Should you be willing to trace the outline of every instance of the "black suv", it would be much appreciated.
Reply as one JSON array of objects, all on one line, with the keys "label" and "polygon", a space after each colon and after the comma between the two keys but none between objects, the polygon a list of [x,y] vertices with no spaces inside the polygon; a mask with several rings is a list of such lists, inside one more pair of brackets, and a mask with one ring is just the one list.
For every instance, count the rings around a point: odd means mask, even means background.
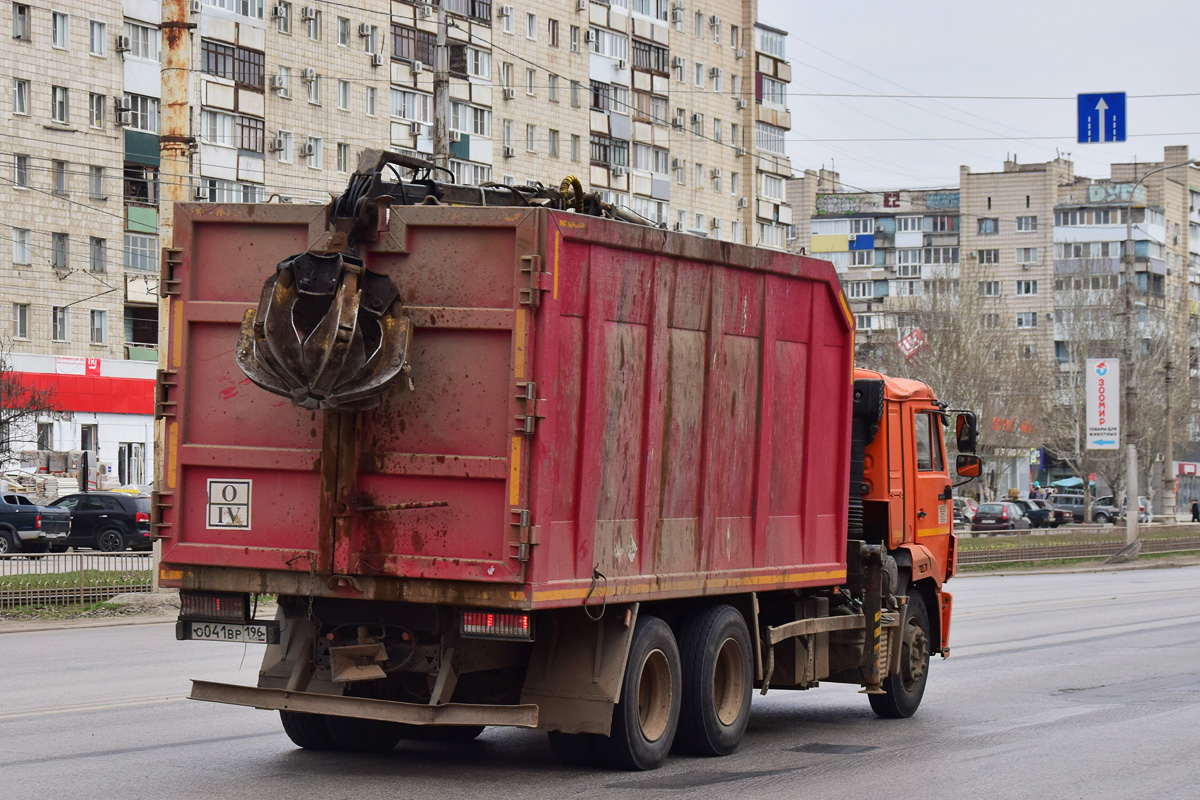
[{"label": "black suv", "polygon": [[146,550],[151,549],[150,497],[114,492],[90,492],[66,495],[55,500],[50,506],[68,509],[70,513],[70,532],[66,540],[59,540],[52,545],[54,551],[60,552],[69,547],[98,549],[105,552],[121,552],[127,549]]}]

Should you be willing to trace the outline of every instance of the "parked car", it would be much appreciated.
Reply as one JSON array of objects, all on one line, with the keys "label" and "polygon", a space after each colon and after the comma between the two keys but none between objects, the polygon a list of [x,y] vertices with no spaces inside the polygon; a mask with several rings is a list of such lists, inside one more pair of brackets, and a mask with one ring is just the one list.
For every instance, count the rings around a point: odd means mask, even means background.
[{"label": "parked car", "polygon": [[1029,520],[1025,516],[1021,507],[1012,502],[992,502],[981,504],[973,518],[971,526],[971,531],[983,531],[1029,529],[1031,525]]},{"label": "parked car", "polygon": [[971,498],[959,497],[953,498],[953,517],[955,524],[969,524],[973,519],[978,507],[978,503]]},{"label": "parked car", "polygon": [[146,550],[151,549],[150,497],[116,492],[90,492],[66,495],[55,500],[52,505],[70,512],[70,532],[67,538],[55,543],[52,549],[60,552],[68,547],[98,549],[105,552],[121,552],[127,549]]},{"label": "parked car", "polygon": [[1069,511],[1073,516],[1075,522],[1084,522],[1085,513],[1085,497],[1081,494],[1056,494],[1049,500],[1057,506],[1065,511]]},{"label": "parked car", "polygon": [[1050,527],[1057,527],[1074,521],[1074,512],[1064,508],[1049,500],[1043,499],[1035,499],[1029,501],[1040,508],[1047,509],[1050,513]]},{"label": "parked car", "polygon": [[[1118,509],[1114,496],[1104,496],[1099,498],[1093,503],[1092,510],[1093,520],[1099,523],[1106,523],[1125,517],[1125,508],[1124,504]],[[1144,496],[1139,496],[1139,504],[1138,521],[1142,523],[1148,523],[1152,521],[1152,515],[1148,499]]]},{"label": "parked car", "polygon": [[45,553],[56,543],[65,540],[70,526],[70,516],[60,509],[37,505],[28,497],[15,493],[0,494],[0,555],[22,552]]},{"label": "parked car", "polygon": [[1043,501],[1028,499],[1017,499],[1010,502],[1019,507],[1024,515],[1029,521],[1031,528],[1038,528],[1057,527],[1058,523],[1052,510],[1038,504]]}]

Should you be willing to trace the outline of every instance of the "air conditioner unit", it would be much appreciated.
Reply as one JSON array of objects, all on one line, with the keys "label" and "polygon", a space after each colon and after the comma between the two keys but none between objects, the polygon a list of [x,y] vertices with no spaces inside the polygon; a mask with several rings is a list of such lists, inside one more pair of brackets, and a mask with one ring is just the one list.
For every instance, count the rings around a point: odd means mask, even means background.
[{"label": "air conditioner unit", "polygon": [[742,110],[746,109],[748,105],[748,101],[745,99],[738,99],[736,103],[737,110]]},{"label": "air conditioner unit", "polygon": [[285,151],[286,143],[283,137],[274,137],[271,141],[269,147],[269,152],[280,152]]},{"label": "air conditioner unit", "polygon": [[713,218],[710,223],[710,227],[715,230],[719,229],[721,226],[721,220],[718,218]]},{"label": "air conditioner unit", "polygon": [[132,122],[132,111],[128,109],[116,109],[114,115],[114,120],[116,125],[121,126],[130,125]]},{"label": "air conditioner unit", "polygon": [[628,62],[624,59],[619,59],[617,62],[617,70],[625,70],[628,66]]},{"label": "air conditioner unit", "polygon": [[372,26],[368,23],[360,23],[358,30],[358,35],[361,37],[371,37],[371,28]]},{"label": "air conditioner unit", "polygon": [[130,113],[132,109],[132,104],[128,97],[118,96],[114,98],[114,110],[118,113]]},{"label": "air conditioner unit", "polygon": [[857,234],[849,234],[848,241],[852,243],[856,242],[857,236]]},{"label": "air conditioner unit", "polygon": [[684,226],[682,222],[676,222],[673,226],[673,230],[681,232],[684,230]]},{"label": "air conditioner unit", "polygon": [[513,7],[510,5],[501,5],[499,11],[500,17],[511,17],[513,14]]},{"label": "air conditioner unit", "polygon": [[736,146],[734,149],[736,156],[746,156],[746,149],[740,146]]},{"label": "air conditioner unit", "polygon": [[703,118],[702,114],[698,113],[692,113],[692,123],[694,124],[703,122]]},{"label": "air conditioner unit", "polygon": [[302,79],[306,82],[312,82],[316,80],[316,74],[315,69],[311,68],[304,68],[302,72]]},{"label": "air conditioner unit", "polygon": [[680,168],[680,158],[671,158],[671,166],[672,170]]},{"label": "air conditioner unit", "polygon": [[717,178],[721,177],[721,168],[712,168],[710,175],[713,178]]},{"label": "air conditioner unit", "polygon": [[271,76],[270,83],[270,88],[273,90],[282,91],[287,89],[287,78],[283,75],[276,74]]},{"label": "air conditioner unit", "polygon": [[720,19],[718,16],[714,15],[709,17],[709,25],[713,27],[720,25]]},{"label": "air conditioner unit", "polygon": [[451,143],[456,143],[462,141],[462,132],[454,130],[450,130],[448,133],[448,138]]},{"label": "air conditioner unit", "polygon": [[410,122],[410,131],[413,136],[419,136],[422,130],[422,123],[416,121]]},{"label": "air conditioner unit", "polygon": [[625,175],[626,171],[625,167],[618,165],[613,165],[611,168],[611,175],[614,177],[620,177]]},{"label": "air conditioner unit", "polygon": [[310,6],[306,6],[301,9],[301,19],[305,21],[315,20],[317,15],[317,10]]},{"label": "air conditioner unit", "polygon": [[1020,265],[1023,270],[1028,270],[1030,269],[1032,265],[1028,263],[1025,263]]},{"label": "air conditioner unit", "polygon": [[432,13],[432,9],[430,3],[418,3],[417,9],[421,17],[428,17]]},{"label": "air conditioner unit", "polygon": [[748,198],[744,197],[739,197],[737,203],[737,208],[741,209],[742,208],[748,208]]},{"label": "air conditioner unit", "polygon": [[514,99],[515,95],[515,89],[512,87],[503,87],[503,95],[504,99],[509,100]]},{"label": "air conditioner unit", "polygon": [[510,158],[515,155],[515,151],[513,147],[505,145],[503,149],[503,154],[505,158]]},{"label": "air conditioner unit", "polygon": [[302,158],[315,156],[315,145],[308,141],[307,143],[301,144],[298,149],[298,155]]},{"label": "air conditioner unit", "polygon": [[284,18],[287,14],[287,8],[282,4],[277,4],[272,7],[271,13],[272,19],[277,19]]},{"label": "air conditioner unit", "polygon": [[385,61],[383,54],[379,53],[371,53],[371,63],[373,67],[381,67],[384,65]]},{"label": "air conditioner unit", "polygon": [[588,0],[577,0],[576,5],[576,12],[582,12],[587,8]]},{"label": "air conditioner unit", "polygon": [[425,65],[420,61],[413,61],[411,64],[411,70],[414,75],[422,73],[425,69]]},{"label": "air conditioner unit", "polygon": [[735,56],[737,59],[741,59],[745,58],[747,53],[745,49],[740,48],[736,50]]},{"label": "air conditioner unit", "polygon": [[681,23],[683,20],[683,11],[682,7],[672,8],[671,15],[671,21],[674,23]]},{"label": "air conditioner unit", "polygon": [[202,11],[202,7],[203,5],[202,0],[191,0],[190,8],[192,14],[200,14]]},{"label": "air conditioner unit", "polygon": [[673,126],[676,128],[682,128],[684,125],[684,117],[681,115],[676,115],[673,120]]},{"label": "air conditioner unit", "polygon": [[673,67],[677,68],[685,66],[685,60],[683,57],[675,56],[672,61]]},{"label": "air conditioner unit", "polygon": [[131,44],[130,37],[122,35],[118,35],[115,39],[115,50],[118,52],[128,52],[131,48]]},{"label": "air conditioner unit", "polygon": [[584,39],[585,43],[593,43],[595,40],[595,32],[590,29],[585,32]]},{"label": "air conditioner unit", "polygon": [[210,196],[209,188],[206,186],[199,186],[195,188],[194,195],[194,201],[208,201]]},{"label": "air conditioner unit", "polygon": [[718,77],[721,73],[720,68],[712,67],[709,71],[709,77],[714,78]]}]

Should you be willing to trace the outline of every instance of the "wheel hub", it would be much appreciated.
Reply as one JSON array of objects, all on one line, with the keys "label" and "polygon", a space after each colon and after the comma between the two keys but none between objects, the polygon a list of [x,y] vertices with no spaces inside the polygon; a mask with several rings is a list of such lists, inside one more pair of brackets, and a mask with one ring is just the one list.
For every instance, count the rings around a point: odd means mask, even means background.
[{"label": "wheel hub", "polygon": [[642,734],[647,741],[654,742],[663,736],[670,722],[672,698],[670,665],[666,656],[661,650],[656,649],[650,652],[643,663],[638,686],[638,706],[639,724]]},{"label": "wheel hub", "polygon": [[735,639],[727,638],[721,643],[714,667],[713,682],[713,706],[720,723],[727,726],[734,724],[740,716],[744,701],[743,688],[745,684],[744,666],[741,647]]}]

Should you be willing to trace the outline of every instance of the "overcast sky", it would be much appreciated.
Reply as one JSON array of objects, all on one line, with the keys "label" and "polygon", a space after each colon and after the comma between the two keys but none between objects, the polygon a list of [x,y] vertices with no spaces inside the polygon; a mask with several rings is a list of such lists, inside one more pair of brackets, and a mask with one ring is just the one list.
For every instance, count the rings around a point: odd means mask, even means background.
[{"label": "overcast sky", "polygon": [[[906,2],[759,0],[759,20],[788,31],[787,52],[793,71],[789,102],[793,122],[787,146],[794,171],[835,166],[846,184],[869,189],[957,186],[960,164],[978,171],[1000,171],[1007,153],[1026,163],[1053,159],[1057,150],[1074,160],[1077,174],[1106,178],[1112,161],[1161,160],[1163,145],[1189,144],[1192,158],[1200,158],[1200,5],[1196,0],[1011,0],[1005,3],[923,0]],[[1076,143],[1076,94],[1124,90],[1128,96],[1128,139],[1124,143],[1082,144]],[[969,99],[889,99],[878,95],[951,95],[1065,98],[1049,100]],[[853,142],[848,139],[915,139],[917,141]],[[1184,93],[1184,97],[1136,97]],[[871,95],[863,98],[832,97],[847,94]]]}]

